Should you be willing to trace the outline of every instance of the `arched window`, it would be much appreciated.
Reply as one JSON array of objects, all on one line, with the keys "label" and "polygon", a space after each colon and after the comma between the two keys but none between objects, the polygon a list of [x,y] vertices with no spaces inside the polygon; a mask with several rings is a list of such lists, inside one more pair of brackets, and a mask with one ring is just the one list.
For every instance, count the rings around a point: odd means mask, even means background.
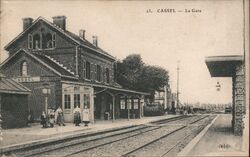
[{"label": "arched window", "polygon": [[33,48],[36,49],[40,49],[41,48],[40,45],[40,35],[39,34],[35,34],[33,37]]},{"label": "arched window", "polygon": [[90,62],[87,61],[86,64],[86,79],[90,79]]},{"label": "arched window", "polygon": [[21,68],[21,76],[27,76],[27,62],[25,60],[23,63],[22,61]]}]

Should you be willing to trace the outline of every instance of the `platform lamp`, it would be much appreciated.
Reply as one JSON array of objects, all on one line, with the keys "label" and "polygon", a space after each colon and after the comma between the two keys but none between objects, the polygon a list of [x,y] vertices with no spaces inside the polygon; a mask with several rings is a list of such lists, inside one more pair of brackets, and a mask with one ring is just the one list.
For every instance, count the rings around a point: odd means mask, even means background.
[{"label": "platform lamp", "polygon": [[51,90],[48,83],[44,83],[43,85],[44,89],[43,87],[42,92],[44,94],[45,98],[45,112],[47,116],[48,113],[48,96],[50,95],[51,91]]},{"label": "platform lamp", "polygon": [[219,91],[220,91],[221,87],[220,83],[218,81],[216,85],[216,90]]}]

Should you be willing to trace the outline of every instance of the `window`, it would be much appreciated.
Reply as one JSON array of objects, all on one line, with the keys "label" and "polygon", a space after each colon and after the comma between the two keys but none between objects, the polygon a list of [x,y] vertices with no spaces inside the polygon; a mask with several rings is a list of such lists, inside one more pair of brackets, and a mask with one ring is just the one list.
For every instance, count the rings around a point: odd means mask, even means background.
[{"label": "window", "polygon": [[134,101],[134,109],[138,109],[139,107],[139,103],[138,99],[134,99],[133,103]]},{"label": "window", "polygon": [[86,61],[83,60],[83,78],[86,78]]},{"label": "window", "polygon": [[125,99],[121,99],[120,102],[120,108],[122,109],[126,109],[125,104]]},{"label": "window", "polygon": [[109,83],[110,82],[110,78],[108,77],[110,77],[109,74],[109,70],[110,69],[106,68],[106,82]]},{"label": "window", "polygon": [[131,109],[131,99],[127,99],[127,109]]},{"label": "window", "polygon": [[28,48],[31,49],[33,48],[33,37],[30,33],[28,36]]},{"label": "window", "polygon": [[21,68],[21,76],[27,76],[27,62],[25,60],[23,63],[22,61]]},{"label": "window", "polygon": [[40,49],[41,48],[40,45],[40,35],[39,34],[35,34],[33,37],[33,48],[36,49]]},{"label": "window", "polygon": [[92,66],[94,66],[94,80],[97,80],[97,65],[96,64]]},{"label": "window", "polygon": [[81,107],[80,106],[80,94],[74,94],[74,108],[77,106]]},{"label": "window", "polygon": [[90,79],[92,80],[96,79],[93,77],[95,76],[94,73],[94,64],[91,63],[90,68],[90,72],[91,70],[90,75]]},{"label": "window", "polygon": [[88,109],[89,107],[90,109],[90,94],[84,94],[84,109],[86,105]]},{"label": "window", "polygon": [[71,108],[71,104],[70,95],[69,94],[65,94],[64,97],[64,108],[66,109],[70,109]]},{"label": "window", "polygon": [[97,77],[97,81],[101,82],[101,68],[98,64],[97,66],[97,74],[96,72]]},{"label": "window", "polygon": [[31,49],[44,49],[55,48],[56,46],[56,33],[51,33],[47,32],[49,33],[44,32],[44,29],[41,29],[41,32],[34,34],[35,35],[29,34],[28,37],[28,48]]},{"label": "window", "polygon": [[43,37],[43,44],[42,42],[43,48],[53,48],[52,41],[52,35],[49,33],[48,33],[44,36]]},{"label": "window", "polygon": [[102,76],[103,80],[101,81],[106,82],[105,72],[105,68],[103,66],[102,71]]},{"label": "window", "polygon": [[86,65],[86,79],[90,79],[90,73],[91,75],[90,70],[90,64],[87,60]]}]

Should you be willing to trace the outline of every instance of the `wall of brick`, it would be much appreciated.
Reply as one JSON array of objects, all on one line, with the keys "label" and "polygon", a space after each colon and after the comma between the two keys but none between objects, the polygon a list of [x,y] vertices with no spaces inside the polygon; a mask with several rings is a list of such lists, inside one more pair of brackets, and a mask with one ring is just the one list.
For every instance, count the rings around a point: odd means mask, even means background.
[{"label": "wall of brick", "polygon": [[56,74],[55,74],[47,68],[26,54],[24,53],[20,53],[14,58],[8,62],[9,63],[3,65],[0,70],[6,76],[10,78],[13,77],[17,77],[21,75],[21,65],[25,60],[27,63],[27,72],[28,76],[41,76],[52,77],[56,77]]},{"label": "wall of brick", "polygon": [[[99,65],[103,68],[108,68],[110,71],[110,84],[114,83],[114,61],[110,59],[105,58],[95,54],[89,50],[85,49],[80,49],[80,52],[78,57],[79,61],[78,67],[79,71],[79,77],[82,78],[83,78],[83,61],[87,61],[94,64]],[[103,76],[104,71],[102,69],[102,73],[101,75]],[[103,78],[102,79],[103,81]]]},{"label": "wall of brick", "polygon": [[235,74],[233,77],[233,104],[234,108],[233,113],[233,122],[234,134],[237,135],[242,135],[244,127],[243,118],[245,114],[245,108],[246,110],[245,101],[245,91],[244,66],[241,64],[243,63],[240,63],[236,65],[235,70]]}]

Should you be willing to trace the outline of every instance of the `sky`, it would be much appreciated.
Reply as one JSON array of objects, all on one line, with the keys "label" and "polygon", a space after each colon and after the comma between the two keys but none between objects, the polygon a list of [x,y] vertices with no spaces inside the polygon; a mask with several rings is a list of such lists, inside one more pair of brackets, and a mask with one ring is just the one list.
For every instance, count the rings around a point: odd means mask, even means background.
[{"label": "sky", "polygon": [[[35,19],[41,16],[52,22],[52,16],[64,15],[67,17],[66,22],[66,29],[76,34],[82,29],[86,29],[86,38],[91,42],[94,35],[98,36],[98,45],[103,49],[120,60],[124,59],[127,55],[135,53],[140,54],[144,62],[147,64],[160,66],[169,71],[171,90],[176,93],[177,77],[177,62],[180,61],[179,85],[180,93],[180,101],[184,103],[228,103],[232,101],[232,82],[231,78],[212,78],[210,75],[205,63],[205,56],[238,55],[243,55],[243,21],[242,0],[200,1],[106,1],[45,1],[1,0],[1,23],[0,28],[1,38],[0,53],[1,51],[0,62],[4,61],[8,57],[8,53],[4,49],[5,45],[22,32],[22,18],[27,17],[31,17]],[[217,91],[215,86],[218,81],[221,85],[221,90]]]}]

